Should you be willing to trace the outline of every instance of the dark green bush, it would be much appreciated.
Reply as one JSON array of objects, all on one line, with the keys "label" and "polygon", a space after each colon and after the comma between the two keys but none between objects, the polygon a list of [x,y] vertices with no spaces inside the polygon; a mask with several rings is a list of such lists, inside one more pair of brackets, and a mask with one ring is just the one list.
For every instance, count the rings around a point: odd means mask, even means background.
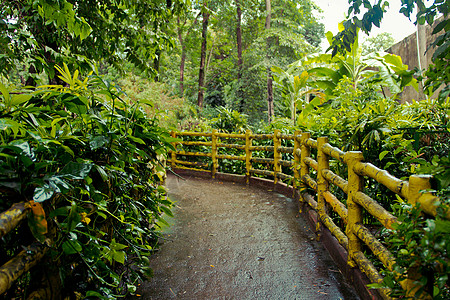
[{"label": "dark green bush", "polygon": [[[33,201],[44,208],[48,223],[48,230],[30,213],[29,222],[34,238],[49,244],[50,250],[43,261],[58,268],[63,295],[74,294],[80,297],[112,298],[134,292],[138,281],[152,273],[146,263],[156,244],[158,223],[166,222],[161,218],[162,213],[170,214],[171,202],[167,199],[164,187],[160,185],[164,171],[162,163],[172,139],[168,132],[158,126],[156,120],[147,118],[139,103],[128,103],[119,89],[95,74],[80,80],[76,70],[72,75],[66,67],[57,69],[66,86],[42,86],[32,90],[1,85],[0,121],[1,127],[0,163],[1,209],[6,209],[15,202]],[[13,255],[32,239],[28,238],[19,240],[12,238],[2,240],[0,248],[9,249],[8,256]],[[9,291],[4,297],[13,297],[15,291]],[[30,292],[22,289],[18,292],[23,296]],[[32,272],[30,282],[37,281]]]}]

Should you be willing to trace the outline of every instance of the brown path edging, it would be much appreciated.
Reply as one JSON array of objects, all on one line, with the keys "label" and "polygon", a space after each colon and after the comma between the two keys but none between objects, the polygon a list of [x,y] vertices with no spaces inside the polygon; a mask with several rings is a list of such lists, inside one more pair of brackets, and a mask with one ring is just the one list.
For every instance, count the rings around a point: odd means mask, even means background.
[{"label": "brown path edging", "polygon": [[[348,281],[351,282],[355,290],[362,299],[382,299],[377,290],[366,288],[370,282],[366,275],[357,268],[350,268],[347,263],[347,258],[348,252],[340,245],[336,239],[326,227],[321,226],[322,230],[320,241],[328,251],[331,257],[335,262]],[[208,179],[234,182],[242,184],[246,184],[246,179],[245,175],[239,175],[217,172],[214,179],[211,177],[211,173],[206,171],[200,171],[188,169],[174,169],[173,171],[180,176],[187,175]],[[274,184],[272,180],[254,177],[249,177],[249,185],[272,190],[291,198],[295,200],[299,200],[299,193],[295,191],[292,187],[282,183]],[[307,204],[298,202],[301,210],[301,215],[307,220],[311,230],[315,231],[316,225],[319,220],[316,212],[310,208]]]}]

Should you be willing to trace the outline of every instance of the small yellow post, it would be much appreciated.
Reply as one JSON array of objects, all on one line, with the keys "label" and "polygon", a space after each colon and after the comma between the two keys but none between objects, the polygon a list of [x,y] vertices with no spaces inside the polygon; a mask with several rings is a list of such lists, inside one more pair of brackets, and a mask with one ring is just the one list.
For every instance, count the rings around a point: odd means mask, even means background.
[{"label": "small yellow post", "polygon": [[355,232],[354,225],[356,223],[362,223],[363,220],[362,215],[362,209],[358,203],[354,200],[355,194],[363,189],[363,177],[360,177],[354,170],[355,165],[359,163],[364,159],[362,152],[356,151],[350,151],[345,153],[344,159],[347,163],[348,167],[348,196],[347,201],[348,217],[348,221],[346,229],[346,234],[348,238],[348,255],[347,262],[350,267],[354,267],[357,265],[352,258],[354,253],[357,251],[361,251],[361,242],[357,236]]},{"label": "small yellow post", "polygon": [[[425,190],[431,189],[431,185],[430,180],[433,177],[429,175],[412,175],[409,179],[408,198],[407,196],[408,203],[413,205],[418,202],[419,202],[423,211],[429,215],[436,216],[437,212],[437,207],[436,203],[438,200],[438,198],[430,192],[425,192]],[[450,211],[448,211],[446,217],[448,219],[450,219]]]},{"label": "small yellow post", "polygon": [[299,186],[300,178],[300,173],[299,173],[301,153],[300,146],[301,148],[300,140],[300,136],[301,132],[299,131],[295,131],[294,134],[294,142],[293,159],[294,157],[293,172],[294,176],[293,185],[294,190]]},{"label": "small yellow post", "polygon": [[310,157],[311,153],[311,151],[309,147],[308,147],[306,143],[307,141],[310,137],[310,133],[302,133],[301,135],[300,142],[301,147],[300,168],[300,188],[302,189],[306,189],[307,185],[303,182],[302,183],[303,179],[304,176],[309,174],[309,166],[304,162],[305,158]]},{"label": "small yellow post", "polygon": [[281,142],[279,137],[281,134],[280,130],[276,129],[275,128],[273,137],[274,151],[274,164],[273,168],[274,174],[274,183],[275,185],[278,181],[278,177],[277,176],[280,172],[281,174],[281,167],[279,163],[281,159],[281,153],[280,153],[278,148],[281,146]]},{"label": "small yellow post", "polygon": [[408,197],[407,202],[413,205],[414,205],[418,202],[420,197],[424,194],[424,193],[420,191],[431,189],[431,184],[430,182],[431,176],[427,175],[413,175],[409,177]]},{"label": "small yellow post", "polygon": [[318,197],[318,204],[317,208],[319,214],[327,214],[326,207],[326,201],[323,195],[329,189],[328,182],[322,175],[322,170],[329,169],[329,157],[323,152],[322,147],[324,144],[328,143],[328,137],[319,137],[317,140],[317,154],[318,170],[317,174],[318,194],[317,199]]},{"label": "small yellow post", "polygon": [[217,130],[215,129],[213,129],[211,137],[212,144],[211,149],[212,167],[212,173],[211,171],[212,178],[215,178],[215,175],[218,169],[217,148]]},{"label": "small yellow post", "polygon": [[251,131],[249,130],[247,130],[245,134],[245,144],[246,164],[246,183],[249,184],[250,174],[250,173],[252,166],[251,161],[252,155],[252,151],[250,150],[251,144],[252,146]]},{"label": "small yellow post", "polygon": [[[171,168],[174,169],[176,168],[176,158],[177,144],[178,143],[174,142],[172,144],[175,150],[172,151],[171,156]],[[172,130],[171,135],[174,138],[176,138],[177,134],[174,130],[173,132]]]}]

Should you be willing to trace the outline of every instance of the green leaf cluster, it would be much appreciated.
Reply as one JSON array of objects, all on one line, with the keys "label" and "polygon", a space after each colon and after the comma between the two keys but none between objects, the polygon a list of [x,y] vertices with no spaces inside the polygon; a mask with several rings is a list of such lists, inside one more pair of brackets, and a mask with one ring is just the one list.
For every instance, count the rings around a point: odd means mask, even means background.
[{"label": "green leaf cluster", "polygon": [[[439,98],[443,101],[448,98],[450,89],[449,84],[450,79],[449,74],[450,42],[450,20],[448,19],[449,7],[448,1],[440,0],[429,1],[417,0],[412,0],[408,1],[401,1],[401,8],[399,12],[410,19],[414,11],[416,15],[415,24],[423,25],[426,23],[430,25],[435,25],[432,33],[434,40],[427,51],[433,51],[432,63],[425,73],[426,79],[425,85],[428,95],[430,96],[441,87]],[[329,50],[332,50],[332,56],[349,52],[352,45],[357,39],[358,28],[367,34],[371,31],[373,25],[379,27],[386,9],[389,5],[389,1],[379,0],[373,4],[369,1],[365,0],[349,0],[349,5],[347,20],[343,22],[343,27],[338,34],[334,36]],[[361,6],[365,7],[362,18],[357,17],[361,12]],[[435,18],[441,15],[440,19]],[[438,21],[437,25],[434,21]]]},{"label": "green leaf cluster", "polygon": [[[172,204],[161,184],[164,171],[163,164],[172,139],[167,131],[159,127],[156,120],[148,118],[139,102],[131,104],[119,87],[94,74],[81,78],[77,71],[73,72],[65,65],[57,68],[58,76],[66,85],[50,85],[29,89],[1,84],[0,115],[0,186],[1,190],[0,207],[3,211],[16,202],[34,200],[42,205],[46,213],[49,229],[44,238],[50,246],[47,259],[59,269],[63,295],[76,293],[87,296],[94,291],[105,297],[116,297],[135,291],[137,282],[151,273],[146,263],[157,242],[157,222],[163,223],[162,214],[171,215],[170,208]],[[6,239],[4,249],[15,249],[16,241]]]},{"label": "green leaf cluster", "polygon": [[[425,163],[419,167],[419,172],[425,172],[429,174],[434,174],[437,180],[439,201],[437,205],[437,218],[429,218],[423,214],[419,204],[414,206],[400,202],[393,205],[400,222],[395,225],[394,229],[387,232],[388,237],[385,241],[389,249],[396,256],[396,261],[393,271],[385,270],[385,277],[382,283],[375,287],[388,287],[392,289],[392,296],[399,297],[405,297],[405,290],[398,284],[405,280],[413,280],[417,288],[413,295],[407,295],[417,298],[426,294],[432,296],[432,299],[448,299],[450,295],[448,284],[450,269],[448,259],[450,251],[450,221],[445,217],[448,212],[450,201],[450,183],[448,179],[450,174],[450,157],[434,158],[432,163]],[[414,276],[413,272],[422,275]]]},{"label": "green leaf cluster", "polygon": [[151,63],[154,59],[158,60],[162,49],[172,49],[175,37],[167,34],[168,26],[167,20],[184,10],[189,1],[175,0],[171,1],[161,0],[154,1],[134,0],[117,1],[63,0],[26,0],[22,1],[6,0],[0,4],[0,75],[10,75],[24,68],[28,71],[21,74],[29,84],[34,83],[40,74],[45,74],[51,79],[55,77],[54,66],[65,63],[76,69],[83,71],[90,70],[92,62],[98,63],[105,62],[122,71],[124,62],[131,62],[134,66],[150,75],[155,75],[157,71]]}]

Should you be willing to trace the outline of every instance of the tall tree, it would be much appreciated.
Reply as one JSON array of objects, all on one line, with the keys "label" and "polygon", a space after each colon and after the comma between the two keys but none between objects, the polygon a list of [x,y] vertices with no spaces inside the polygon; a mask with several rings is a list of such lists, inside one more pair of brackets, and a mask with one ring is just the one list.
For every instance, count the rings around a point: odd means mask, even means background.
[{"label": "tall tree", "polygon": [[381,33],[373,37],[368,38],[363,42],[362,47],[362,55],[366,55],[373,52],[381,51],[385,51],[395,43],[395,39],[393,37],[391,33],[388,33],[384,32],[386,33]]},{"label": "tall tree", "polygon": [[[270,66],[268,66],[267,69],[267,97],[268,119],[269,124],[273,119],[274,114],[273,95],[273,80]],[[265,1],[266,5],[266,14],[265,29],[267,32],[270,31],[271,23],[271,0],[267,0]],[[267,53],[266,55],[268,61],[270,58],[269,50],[270,46],[270,36],[268,35],[266,40],[267,46]]]},{"label": "tall tree", "polygon": [[204,98],[204,92],[205,82],[204,84],[205,76],[205,71],[206,53],[207,39],[207,35],[208,23],[210,14],[205,3],[203,7],[202,18],[203,16],[202,25],[202,39],[200,59],[199,77],[198,84],[198,98],[197,102],[199,110],[201,110],[203,106]]},{"label": "tall tree", "polygon": [[183,36],[185,30],[184,29],[188,20],[191,18],[188,14],[183,15],[184,19],[182,23],[180,16],[177,16],[177,34],[181,49],[180,71],[179,74],[179,84],[180,96],[183,96],[184,92],[184,78],[187,49],[186,48],[186,40],[193,31],[193,27],[197,24],[198,18],[201,14],[200,11],[196,16],[194,20],[190,25],[186,31],[185,35]]},{"label": "tall tree", "polygon": [[238,96],[241,100],[240,99],[240,104],[239,111],[242,112],[244,107],[244,99],[241,95],[240,91],[241,87],[242,67],[243,62],[242,57],[242,33],[241,29],[242,15],[240,0],[235,0],[236,8],[237,21],[236,24],[236,37],[237,47],[238,67],[237,74],[238,90],[237,92]]}]

